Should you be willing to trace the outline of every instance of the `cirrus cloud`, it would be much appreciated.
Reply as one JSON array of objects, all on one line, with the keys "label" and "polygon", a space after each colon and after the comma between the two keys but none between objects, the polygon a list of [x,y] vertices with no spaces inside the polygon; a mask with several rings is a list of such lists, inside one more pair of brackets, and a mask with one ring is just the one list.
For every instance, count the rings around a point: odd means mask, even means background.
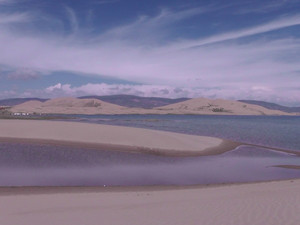
[{"label": "cirrus cloud", "polygon": [[[60,95],[68,94],[75,95],[82,93],[88,94],[91,89],[95,95],[121,93],[173,97],[198,97],[203,96],[223,98],[255,98],[263,100],[272,99],[284,102],[300,102],[299,78],[300,64],[300,39],[296,36],[281,36],[268,38],[267,33],[300,26],[300,15],[292,15],[273,19],[266,23],[203,37],[187,38],[183,36],[179,39],[170,36],[173,25],[180,21],[210,12],[211,8],[199,8],[176,11],[164,9],[155,16],[141,16],[131,23],[115,27],[94,36],[81,27],[75,12],[70,7],[66,7],[66,13],[69,19],[71,30],[68,35],[50,32],[51,35],[40,34],[36,29],[28,31],[23,35],[24,28],[17,27],[17,23],[27,23],[34,26],[34,18],[36,14],[28,12],[11,12],[0,26],[0,64],[13,68],[17,71],[21,68],[27,68],[31,70],[52,72],[59,71],[69,71],[77,73],[101,75],[144,84],[140,86],[105,86],[105,84],[86,84],[86,86],[76,87],[66,84],[55,85],[46,89],[45,93]],[[6,15],[0,12],[0,19]],[[184,90],[179,93],[175,90]]]}]

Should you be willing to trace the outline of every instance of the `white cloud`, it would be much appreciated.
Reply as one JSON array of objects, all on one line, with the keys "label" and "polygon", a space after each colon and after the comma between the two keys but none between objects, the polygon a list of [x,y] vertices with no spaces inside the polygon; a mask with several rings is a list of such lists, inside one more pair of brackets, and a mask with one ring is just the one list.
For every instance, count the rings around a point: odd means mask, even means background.
[{"label": "white cloud", "polygon": [[39,74],[38,72],[27,68],[22,68],[7,74],[7,78],[11,80],[29,80],[38,79],[40,75]]},{"label": "white cloud", "polygon": [[169,32],[175,23],[182,20],[190,18],[197,15],[206,13],[210,11],[210,8],[196,7],[197,8],[187,9],[177,12],[166,9],[162,9],[157,15],[152,17],[145,15],[140,16],[134,21],[128,24],[118,26],[107,31],[99,36],[97,40],[103,41],[107,40],[123,41],[125,40],[132,43],[136,43],[143,44],[147,43],[155,44],[162,41],[160,40],[168,36]]},{"label": "white cloud", "polygon": [[[174,87],[181,87],[186,96],[199,96],[233,98],[237,96],[248,98],[256,97],[261,99],[276,98],[282,96],[288,101],[299,101],[299,90],[288,90],[298,82],[300,67],[299,61],[300,41],[298,37],[272,40],[266,38],[244,43],[233,41],[235,39],[300,25],[300,15],[292,16],[274,20],[262,25],[216,35],[203,39],[197,39],[166,42],[161,41],[161,35],[168,35],[168,28],[176,22],[204,12],[203,8],[199,8],[176,12],[165,10],[155,17],[144,16],[130,24],[112,29],[96,37],[87,35],[67,37],[56,34],[50,36],[38,35],[36,31],[23,35],[16,31],[12,32],[8,29],[0,27],[0,64],[16,68],[28,68],[40,71],[71,71],[79,73],[84,73],[104,75],[145,84],[141,86],[128,87],[124,86],[105,86],[104,84],[93,86],[89,84],[85,86],[75,87],[65,84],[58,86],[49,87],[48,93],[53,92],[63,94],[89,93],[92,89],[94,94],[108,93],[120,93],[174,97],[179,96]],[[75,12],[67,7],[70,22],[74,33],[81,31]],[[255,90],[255,87],[267,87],[269,91],[263,90]],[[280,88],[285,90],[277,92]]]},{"label": "white cloud", "polygon": [[31,21],[31,17],[26,13],[14,13],[12,14],[0,14],[0,25],[10,24],[17,23],[25,23]]},{"label": "white cloud", "polygon": [[189,48],[198,47],[203,45],[212,44],[219,42],[245,37],[268,32],[285,28],[293,26],[300,25],[300,15],[294,15],[296,16],[291,16],[283,18],[260,25],[253,27],[236,31],[224,33],[225,34],[220,34],[204,39],[195,40],[191,41],[182,41],[182,43],[175,43],[174,46],[175,49],[178,49],[178,47],[183,48]]}]

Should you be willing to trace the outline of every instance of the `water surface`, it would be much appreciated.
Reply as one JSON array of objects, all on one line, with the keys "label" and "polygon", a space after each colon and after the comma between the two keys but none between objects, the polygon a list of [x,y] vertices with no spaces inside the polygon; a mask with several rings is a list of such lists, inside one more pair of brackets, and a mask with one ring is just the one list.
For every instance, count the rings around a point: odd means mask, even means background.
[{"label": "water surface", "polygon": [[[277,165],[300,165],[300,157],[259,147],[241,146],[233,150],[217,156],[185,157],[169,157],[146,154],[129,153],[113,151],[103,151],[73,147],[32,144],[24,144],[0,142],[0,186],[68,186],[119,185],[180,185],[243,182],[259,181],[281,179],[300,178],[300,170],[275,167]],[[213,136],[248,143],[293,150],[300,151],[300,117],[276,116],[216,116],[182,115],[121,115],[115,116],[95,115],[91,116],[83,115],[70,115],[65,117],[74,121],[129,126],[191,134]]]},{"label": "water surface", "polygon": [[68,118],[73,118],[72,120],[84,122],[128,126],[176,132],[188,134],[200,135],[218,137],[241,142],[285,149],[300,151],[300,116],[229,116],[195,115],[69,115]]},{"label": "water surface", "polygon": [[289,154],[245,146],[241,146],[234,150],[217,156],[187,157],[168,157],[137,153],[129,153],[114,151],[104,151],[72,147],[32,144],[2,143],[0,145],[0,186],[83,186],[106,185],[181,185],[244,182],[280,179],[300,178],[300,170],[272,167],[279,164],[291,165],[299,164],[299,157]]}]

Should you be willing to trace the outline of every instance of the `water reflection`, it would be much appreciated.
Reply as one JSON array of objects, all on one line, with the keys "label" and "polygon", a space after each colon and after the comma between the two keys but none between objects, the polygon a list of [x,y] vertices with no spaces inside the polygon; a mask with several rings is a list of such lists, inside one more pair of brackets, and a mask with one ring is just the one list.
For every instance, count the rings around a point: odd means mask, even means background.
[{"label": "water reflection", "polygon": [[229,152],[216,156],[194,157],[169,157],[112,151],[103,151],[87,149],[35,144],[0,143],[0,186],[82,186],[105,185],[179,185],[202,184],[258,181],[278,179],[300,178],[300,170],[272,167],[275,165],[299,165],[299,157],[293,155],[255,147],[245,146],[241,146]]}]

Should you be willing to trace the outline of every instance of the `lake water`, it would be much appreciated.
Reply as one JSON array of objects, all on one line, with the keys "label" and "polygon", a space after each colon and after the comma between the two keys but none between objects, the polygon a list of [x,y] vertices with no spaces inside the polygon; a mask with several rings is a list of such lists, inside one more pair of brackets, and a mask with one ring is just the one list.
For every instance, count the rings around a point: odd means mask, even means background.
[{"label": "lake water", "polygon": [[270,180],[279,179],[300,178],[300,170],[274,167],[276,165],[296,165],[300,158],[289,154],[250,147],[242,146],[234,150],[218,156],[193,157],[166,157],[153,155],[112,151],[103,151],[88,149],[32,144],[22,144],[0,143],[0,186],[83,186],[106,185],[177,185],[208,184]]},{"label": "lake water", "polygon": [[[0,186],[83,186],[106,185],[182,185],[261,181],[267,180],[300,178],[300,169],[290,169],[275,167],[279,165],[300,165],[300,158],[294,155],[273,151],[266,148],[251,147],[244,145],[223,154],[215,156],[187,157],[168,157],[145,154],[129,153],[113,151],[102,151],[90,149],[47,145],[10,143],[0,142]],[[193,116],[149,115],[141,116],[131,115],[129,116],[78,116],[71,120],[86,122],[139,127],[193,134],[214,136],[238,141],[300,151],[300,117],[268,117],[230,116]]]},{"label": "lake water", "polygon": [[190,134],[209,136],[218,137],[241,142],[293,150],[300,151],[300,116],[217,116],[195,115],[89,115],[70,115],[69,118],[76,117],[71,120],[77,121],[95,123],[117,125],[137,127],[169,131]]}]

